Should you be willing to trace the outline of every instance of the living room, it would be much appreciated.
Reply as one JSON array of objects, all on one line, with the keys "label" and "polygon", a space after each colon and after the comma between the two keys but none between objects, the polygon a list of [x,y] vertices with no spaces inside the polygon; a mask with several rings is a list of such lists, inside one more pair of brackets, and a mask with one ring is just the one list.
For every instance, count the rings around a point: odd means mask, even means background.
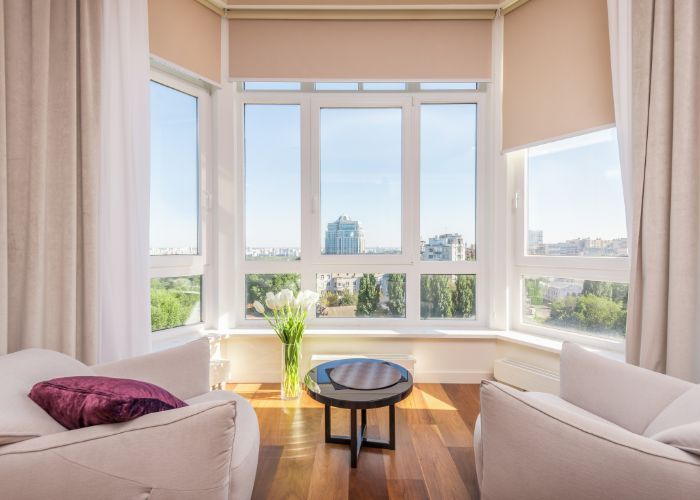
[{"label": "living room", "polygon": [[700,473],[700,3],[693,0],[4,0],[1,5],[0,170],[0,493],[1,499],[248,498],[615,499],[697,498]]}]

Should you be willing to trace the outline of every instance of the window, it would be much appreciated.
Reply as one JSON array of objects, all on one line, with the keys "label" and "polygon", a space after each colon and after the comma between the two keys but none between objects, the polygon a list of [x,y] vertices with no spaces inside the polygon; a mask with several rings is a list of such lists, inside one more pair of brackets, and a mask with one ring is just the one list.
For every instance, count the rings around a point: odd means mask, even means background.
[{"label": "window", "polygon": [[265,299],[268,292],[277,293],[286,288],[291,290],[296,294],[301,288],[299,275],[292,273],[280,273],[278,274],[246,274],[245,279],[246,313],[246,317],[253,318],[260,318],[263,316],[255,310],[253,306],[256,301],[265,304]]},{"label": "window", "polygon": [[322,298],[312,321],[317,327],[343,326],[457,328],[484,327],[488,321],[487,285],[476,287],[486,269],[487,241],[483,238],[489,193],[484,189],[489,175],[478,152],[483,140],[482,112],[487,92],[457,89],[447,92],[421,92],[417,83],[346,83],[302,84],[301,91],[268,93],[241,91],[237,94],[237,173],[240,178],[236,220],[245,225],[244,238],[236,238],[237,259],[235,283],[245,283],[244,293],[237,294],[236,323],[241,326],[264,327],[259,314],[253,310],[254,301],[285,287],[317,290]]},{"label": "window", "polygon": [[150,255],[195,255],[199,253],[199,227],[198,184],[199,180],[198,153],[198,129],[197,98],[152,80],[150,86],[151,120],[151,162]]},{"label": "window", "polygon": [[622,194],[621,174],[615,128],[543,145],[529,149],[527,166],[528,210],[527,254],[532,255],[580,256],[601,257],[627,257],[627,247],[624,204]]},{"label": "window", "polygon": [[246,104],[244,118],[246,205],[246,260],[296,260],[300,258],[300,182],[301,170],[300,105]]},{"label": "window", "polygon": [[478,86],[477,83],[471,82],[425,82],[420,84],[420,89],[423,90],[477,90]]},{"label": "window", "polygon": [[252,90],[267,91],[292,91],[301,89],[301,82],[280,82],[248,81],[244,83],[244,89],[248,91]]},{"label": "window", "polygon": [[519,286],[513,287],[517,295],[512,302],[520,308],[512,313],[516,327],[537,332],[585,334],[603,339],[620,341],[624,339],[627,308],[628,267],[626,231],[620,167],[617,147],[616,130],[612,128],[534,147],[509,155],[509,167],[516,169],[519,187],[515,202],[518,207],[516,270],[514,274],[519,277]]},{"label": "window", "polygon": [[317,278],[317,290],[321,297],[317,310],[317,316],[321,317],[342,318],[365,317],[378,318],[403,318],[406,314],[406,274],[366,273],[318,273]]},{"label": "window", "polygon": [[198,323],[202,322],[201,304],[202,276],[183,276],[170,278],[151,278],[151,323],[152,331],[156,331]]},{"label": "window", "polygon": [[402,109],[398,108],[323,108],[320,112],[320,141],[322,252],[329,255],[373,254],[396,254],[401,252]]},{"label": "window", "polygon": [[421,108],[421,201],[420,229],[421,233],[421,259],[431,261],[452,261],[475,260],[476,256],[475,240],[476,236],[476,104],[423,104]]},{"label": "window", "polygon": [[204,319],[203,296],[207,281],[204,276],[206,221],[202,200],[207,191],[203,181],[203,166],[209,144],[208,121],[210,110],[210,96],[202,89],[154,69],[150,86],[151,145],[150,226],[151,278],[151,327],[154,332],[191,325],[201,325]]}]

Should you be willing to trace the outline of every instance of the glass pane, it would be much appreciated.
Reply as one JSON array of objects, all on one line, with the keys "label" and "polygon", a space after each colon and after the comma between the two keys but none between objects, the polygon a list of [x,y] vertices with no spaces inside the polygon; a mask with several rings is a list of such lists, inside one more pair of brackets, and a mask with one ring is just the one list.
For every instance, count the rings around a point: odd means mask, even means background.
[{"label": "glass pane", "polygon": [[541,277],[522,277],[523,302],[523,323],[556,328],[577,332],[621,339],[625,337],[627,310],[628,284],[620,283],[563,278]]},{"label": "glass pane", "polygon": [[534,255],[605,257],[623,257],[628,255],[625,215],[616,131],[614,128],[530,148],[528,153],[528,215],[527,254]]},{"label": "glass pane", "polygon": [[321,230],[322,252],[326,254],[397,254],[401,252],[402,112],[400,108],[327,108],[321,110],[320,136],[321,172]]},{"label": "glass pane", "polygon": [[248,81],[244,83],[244,90],[278,90],[282,91],[289,90],[300,90],[301,86],[300,82],[270,82],[258,81],[254,82]]},{"label": "glass pane", "polygon": [[247,274],[245,286],[246,300],[246,309],[245,314],[247,319],[254,319],[263,317],[253,307],[255,300],[265,304],[265,297],[268,292],[277,293],[285,288],[291,289],[296,294],[301,288],[300,281],[301,279],[299,274],[289,273],[281,273],[279,274]]},{"label": "glass pane", "polygon": [[399,318],[405,317],[406,301],[406,274],[358,273],[318,273],[317,278],[317,291],[321,296],[317,311],[317,317],[347,318],[364,317]]},{"label": "glass pane", "polygon": [[354,82],[317,82],[315,85],[315,89],[318,91],[358,91],[358,83]]},{"label": "glass pane", "polygon": [[420,89],[423,90],[477,90],[477,83],[473,82],[424,82],[420,84]]},{"label": "glass pane", "polygon": [[420,299],[421,307],[421,319],[443,319],[447,318],[468,319],[475,319],[476,301],[476,275],[470,274],[422,274],[421,279]]},{"label": "glass pane", "polygon": [[151,122],[150,133],[151,149],[150,166],[151,170],[150,201],[150,255],[184,255],[198,254],[198,221],[199,217],[198,202],[198,131],[197,98],[158,83],[150,81],[150,112]]},{"label": "glass pane", "polygon": [[151,305],[151,329],[155,331],[198,323],[202,321],[201,306],[202,276],[184,276],[182,277],[160,278],[151,279],[150,291]]},{"label": "glass pane", "polygon": [[300,105],[289,105],[246,104],[244,122],[245,146],[246,222],[246,260],[298,260],[300,256],[300,222],[301,156]]},{"label": "glass pane", "polygon": [[427,104],[421,106],[421,141],[420,146],[421,216],[420,221],[421,259],[432,261],[455,261],[474,260],[476,256],[475,238],[476,214],[476,136],[477,104]]},{"label": "glass pane", "polygon": [[406,89],[406,84],[401,82],[364,82],[363,85],[363,89],[367,91],[402,91]]}]

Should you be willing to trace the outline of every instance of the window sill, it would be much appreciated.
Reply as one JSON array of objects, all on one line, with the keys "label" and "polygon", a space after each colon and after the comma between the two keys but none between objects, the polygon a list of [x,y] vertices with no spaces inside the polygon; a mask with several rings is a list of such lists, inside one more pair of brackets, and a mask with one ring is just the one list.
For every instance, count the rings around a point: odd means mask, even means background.
[{"label": "window sill", "polygon": [[[393,339],[440,340],[498,340],[557,354],[561,352],[564,340],[549,337],[541,335],[510,330],[480,329],[471,330],[461,329],[441,329],[433,328],[411,329],[379,329],[337,328],[333,329],[306,329],[305,337],[318,338]],[[153,350],[157,351],[177,346],[204,336],[209,337],[213,342],[233,338],[276,338],[271,328],[234,328],[223,330],[192,329],[153,339]],[[624,352],[588,345],[584,342],[579,342],[582,346],[591,351],[612,359],[624,362],[625,358]]]}]

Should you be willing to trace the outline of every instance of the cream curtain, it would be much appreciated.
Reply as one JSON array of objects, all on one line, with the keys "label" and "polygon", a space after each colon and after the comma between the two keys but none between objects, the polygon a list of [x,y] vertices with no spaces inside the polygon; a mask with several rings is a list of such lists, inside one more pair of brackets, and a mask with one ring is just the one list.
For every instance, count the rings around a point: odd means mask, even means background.
[{"label": "cream curtain", "polygon": [[87,362],[94,362],[97,356],[98,296],[97,246],[100,133],[99,112],[102,3],[88,0],[0,0],[0,208],[0,353],[35,346],[59,350]]},{"label": "cream curtain", "polygon": [[632,128],[633,162],[631,176],[633,200],[632,229],[630,240],[632,251],[631,276],[627,330],[627,357],[629,362],[695,382],[700,382],[700,3],[696,0],[637,0],[633,3],[632,22],[632,87]]},{"label": "cream curtain", "polygon": [[149,83],[150,69],[148,35],[148,9],[146,0],[102,0],[104,13],[103,30],[101,111],[102,115],[102,142],[99,196],[99,342],[98,361],[108,362],[150,352],[149,207],[150,172],[149,167]]}]

